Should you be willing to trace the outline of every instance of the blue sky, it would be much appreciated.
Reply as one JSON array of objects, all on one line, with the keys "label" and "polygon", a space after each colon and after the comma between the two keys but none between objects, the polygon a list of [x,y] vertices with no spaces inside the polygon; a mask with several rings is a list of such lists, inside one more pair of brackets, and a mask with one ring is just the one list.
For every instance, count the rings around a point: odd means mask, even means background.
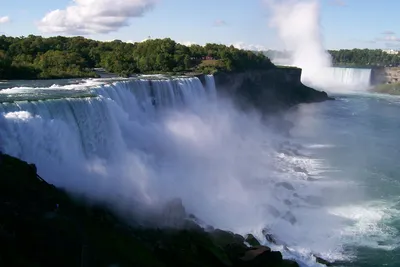
[{"label": "blue sky", "polygon": [[[150,36],[154,38],[169,37],[179,42],[203,44],[207,42],[214,42],[228,44],[235,44],[240,47],[251,48],[284,49],[274,29],[269,27],[269,10],[263,0],[118,0],[11,0],[3,3],[0,12],[0,33],[15,36],[21,36],[31,34],[48,36],[57,35],[83,35],[87,37],[102,40],[120,39],[126,41],[140,41]],[[400,0],[319,0],[320,6],[321,26],[325,47],[329,49],[350,48],[400,48],[400,25],[398,18],[398,13],[400,9]],[[101,18],[110,14],[119,16],[115,20]],[[73,8],[65,11],[68,6],[73,6]],[[288,3],[293,0],[280,0]],[[53,12],[59,8],[60,12]]]}]

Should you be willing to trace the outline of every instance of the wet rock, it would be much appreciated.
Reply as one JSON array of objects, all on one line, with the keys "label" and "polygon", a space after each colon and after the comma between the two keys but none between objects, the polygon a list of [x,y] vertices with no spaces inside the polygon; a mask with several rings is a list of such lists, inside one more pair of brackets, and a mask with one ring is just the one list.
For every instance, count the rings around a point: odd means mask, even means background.
[{"label": "wet rock", "polygon": [[279,182],[281,183],[277,183],[276,186],[279,187],[280,187],[280,186],[292,191],[296,190],[295,189],[290,183],[286,182]]},{"label": "wet rock", "polygon": [[31,168],[33,173],[36,174],[37,172],[37,168],[35,164],[29,164],[29,165]]},{"label": "wet rock", "polygon": [[249,245],[253,247],[260,246],[261,244],[259,242],[252,234],[248,234],[245,238],[245,240]]},{"label": "wet rock", "polygon": [[290,260],[283,260],[282,265],[281,263],[280,267],[300,267],[300,266],[297,262]]},{"label": "wet rock", "polygon": [[268,242],[278,245],[278,243],[275,238],[272,234],[266,234],[265,236]]},{"label": "wet rock", "polygon": [[240,266],[256,267],[260,267],[271,266],[278,267],[282,266],[283,260],[282,255],[280,252],[276,251],[271,251],[271,249],[270,248],[261,246],[261,247],[247,251],[243,257],[242,256],[241,261],[244,263]]},{"label": "wet rock", "polygon": [[258,246],[257,248],[251,249],[247,251],[246,251],[244,256],[240,258],[243,261],[251,261],[253,260],[260,255],[266,252],[268,253],[272,251],[271,250],[269,247],[263,246]]},{"label": "wet rock", "polygon": [[245,238],[242,236],[238,234],[236,234],[234,235],[236,242],[240,243],[244,243],[245,242]]},{"label": "wet rock", "polygon": [[296,267],[289,262],[283,259],[280,252],[273,252],[270,248],[259,246],[259,242],[253,236],[247,235],[247,241],[255,246],[250,248],[244,244],[244,237],[227,231],[210,229],[205,230],[199,226],[187,228],[185,223],[189,222],[195,226],[196,217],[187,215],[180,199],[174,199],[161,208],[162,218],[169,227],[157,228],[144,227],[134,223],[134,218],[121,218],[106,206],[87,202],[81,199],[73,198],[63,191],[37,177],[28,164],[17,159],[3,155],[3,162],[0,166],[0,236],[3,248],[0,252],[0,266],[36,266],[49,267],[58,266],[62,267],[79,266],[131,266],[154,267],[195,266],[237,267],[263,266],[276,267]]},{"label": "wet rock", "polygon": [[264,229],[262,232],[264,236],[265,236],[267,241],[273,244],[278,245],[279,245],[275,237],[270,233],[269,232],[267,229]]},{"label": "wet rock", "polygon": [[334,265],[330,262],[318,256],[314,255],[315,259],[316,257],[316,262],[327,266],[332,266]]},{"label": "wet rock", "polygon": [[210,233],[215,242],[223,246],[225,246],[229,244],[233,244],[235,243],[240,244],[244,246],[244,244],[245,238],[242,236],[231,232],[225,231],[218,229],[217,229]]}]

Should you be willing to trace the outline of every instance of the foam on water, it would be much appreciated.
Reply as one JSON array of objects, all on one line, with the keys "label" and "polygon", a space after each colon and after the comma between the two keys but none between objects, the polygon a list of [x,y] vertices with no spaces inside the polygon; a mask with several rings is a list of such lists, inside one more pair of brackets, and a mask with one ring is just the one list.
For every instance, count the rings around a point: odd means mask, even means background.
[{"label": "foam on water", "polygon": [[341,234],[347,245],[348,244],[354,244],[377,249],[392,250],[399,246],[399,233],[396,228],[388,226],[386,222],[398,217],[400,214],[399,210],[390,207],[389,203],[381,201],[373,201],[360,205],[349,205],[341,207],[335,207],[330,210],[331,213],[349,220],[348,226],[343,229]]}]

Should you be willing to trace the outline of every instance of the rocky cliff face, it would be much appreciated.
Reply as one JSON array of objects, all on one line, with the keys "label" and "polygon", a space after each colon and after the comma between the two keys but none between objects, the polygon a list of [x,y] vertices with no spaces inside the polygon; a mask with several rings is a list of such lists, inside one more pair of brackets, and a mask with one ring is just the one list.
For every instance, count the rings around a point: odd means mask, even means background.
[{"label": "rocky cliff face", "polygon": [[383,67],[381,68],[376,68],[372,69],[371,78],[371,85],[388,84],[399,83],[400,81],[400,68],[398,67]]},{"label": "rocky cliff face", "polygon": [[[155,228],[140,226],[129,220],[105,206],[86,202],[80,198],[72,197],[62,190],[48,183],[37,175],[35,166],[12,157],[0,153],[0,241],[2,245],[0,252],[0,266],[83,267],[93,266],[106,267],[114,266],[171,267],[179,266],[236,267],[268,266],[275,267],[300,267],[296,262],[283,259],[281,252],[273,251],[268,247],[262,245],[251,235],[243,236],[217,229],[203,229],[194,222],[193,217],[187,214],[180,200],[175,200],[167,204],[161,215],[164,222],[174,222],[174,226],[170,224]],[[176,225],[177,220],[183,220],[180,224]]]},{"label": "rocky cliff face", "polygon": [[216,87],[221,94],[226,94],[232,96],[243,107],[253,106],[265,113],[276,112],[301,103],[321,102],[330,99],[325,92],[318,91],[306,86],[301,83],[301,69],[295,68],[277,68],[275,69],[260,71],[250,71],[238,73],[219,73],[215,74]]}]

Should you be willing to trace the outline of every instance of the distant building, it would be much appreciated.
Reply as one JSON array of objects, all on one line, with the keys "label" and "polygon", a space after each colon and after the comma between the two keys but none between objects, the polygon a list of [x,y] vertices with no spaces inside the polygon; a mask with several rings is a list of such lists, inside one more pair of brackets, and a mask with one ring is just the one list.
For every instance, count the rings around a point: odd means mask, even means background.
[{"label": "distant building", "polygon": [[384,53],[395,55],[400,53],[400,51],[392,49],[387,49],[389,50],[383,50],[383,52],[386,52]]}]

